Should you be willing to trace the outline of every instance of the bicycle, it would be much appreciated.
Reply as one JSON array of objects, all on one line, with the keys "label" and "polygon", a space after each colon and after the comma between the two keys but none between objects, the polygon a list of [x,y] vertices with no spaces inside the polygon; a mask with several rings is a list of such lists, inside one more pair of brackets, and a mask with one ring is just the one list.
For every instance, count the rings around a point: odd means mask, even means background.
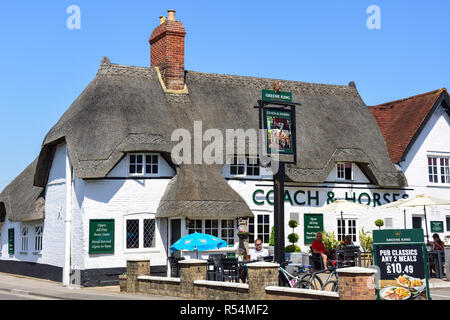
[{"label": "bicycle", "polygon": [[[332,260],[329,262],[333,265],[328,267],[327,268],[319,271],[308,273],[301,277],[300,281],[297,283],[297,287],[300,288],[318,290],[336,292],[338,292],[339,288],[339,278],[337,272],[338,266],[343,267],[350,267],[351,265],[346,264],[354,261],[344,261]],[[331,271],[324,284],[318,275],[327,271]],[[335,277],[335,280],[332,278]]]},{"label": "bicycle", "polygon": [[279,269],[279,285],[285,287],[295,288],[299,288],[300,283],[301,281],[301,277],[299,276],[293,275],[286,271],[285,268],[290,262],[291,261],[289,261],[281,263]]}]

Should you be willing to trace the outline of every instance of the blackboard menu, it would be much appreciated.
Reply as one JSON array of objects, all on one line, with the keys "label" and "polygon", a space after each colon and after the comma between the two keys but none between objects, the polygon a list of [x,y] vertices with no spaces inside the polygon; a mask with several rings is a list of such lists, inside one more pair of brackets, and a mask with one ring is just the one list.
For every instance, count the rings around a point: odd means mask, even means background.
[{"label": "blackboard menu", "polygon": [[379,279],[377,289],[377,295],[379,300],[398,300],[421,299],[429,299],[428,275],[426,257],[426,251],[422,229],[403,229],[399,230],[374,230],[374,259],[375,263],[379,268]]}]

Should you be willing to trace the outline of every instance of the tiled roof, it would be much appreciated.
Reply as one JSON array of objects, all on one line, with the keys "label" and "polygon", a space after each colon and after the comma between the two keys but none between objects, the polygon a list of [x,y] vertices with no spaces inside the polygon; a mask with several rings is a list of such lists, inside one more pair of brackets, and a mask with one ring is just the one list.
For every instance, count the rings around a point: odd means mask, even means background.
[{"label": "tiled roof", "polygon": [[407,98],[390,102],[383,104],[369,107],[379,126],[386,143],[389,154],[393,163],[399,163],[408,146],[417,132],[424,122],[436,103],[442,93],[447,91],[444,87],[443,89],[436,90]]}]

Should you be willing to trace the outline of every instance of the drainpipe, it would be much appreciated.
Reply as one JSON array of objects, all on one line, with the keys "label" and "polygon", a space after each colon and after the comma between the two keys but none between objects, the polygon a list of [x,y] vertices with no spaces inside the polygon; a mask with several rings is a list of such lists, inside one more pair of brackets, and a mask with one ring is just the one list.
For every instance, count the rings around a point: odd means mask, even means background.
[{"label": "drainpipe", "polygon": [[72,208],[72,185],[73,181],[72,176],[72,168],[69,155],[68,146],[66,145],[65,163],[66,165],[66,181],[65,179],[66,187],[66,201],[65,224],[65,245],[64,256],[63,279],[63,286],[70,286],[71,262],[71,230]]}]

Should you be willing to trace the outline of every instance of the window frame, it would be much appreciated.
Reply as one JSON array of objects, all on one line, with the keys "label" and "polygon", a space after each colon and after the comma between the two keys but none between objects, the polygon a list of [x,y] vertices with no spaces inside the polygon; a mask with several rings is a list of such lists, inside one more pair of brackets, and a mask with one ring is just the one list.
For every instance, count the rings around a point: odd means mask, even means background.
[{"label": "window frame", "polygon": [[[190,230],[196,230],[196,229],[202,233],[209,234],[208,232],[213,230],[217,230],[217,237],[221,238],[227,242],[227,248],[229,244],[230,246],[229,239],[233,241],[232,245],[234,246],[237,242],[237,224],[236,219],[187,219],[190,220],[186,222],[186,234],[191,234]],[[233,227],[229,227],[223,228],[223,221],[233,221]],[[193,228],[189,228],[189,222],[193,222],[191,221],[201,222],[200,228],[198,225]],[[231,229],[233,234],[232,238],[227,235],[224,239],[222,235],[222,231],[227,230],[227,234]],[[206,221],[211,221],[211,227],[206,227]],[[217,228],[212,226],[213,225],[213,221],[217,221]]]},{"label": "window frame", "polygon": [[[428,153],[427,156],[427,162],[426,160],[427,168],[427,181],[428,185],[433,186],[450,186],[450,154],[444,154]],[[436,163],[430,163],[430,158],[432,162],[436,159]],[[444,164],[440,164],[443,160]],[[433,181],[429,181],[431,177]],[[442,182],[443,178],[446,181]]]},{"label": "window frame", "polygon": [[[358,241],[358,237],[357,218],[347,218],[341,219],[341,217],[340,217],[338,218],[337,219],[337,240],[340,241],[344,241],[344,237],[347,235],[351,235],[352,237],[352,242],[354,243]],[[344,223],[341,227],[342,219]],[[350,232],[351,230],[355,232]],[[343,231],[345,233],[340,233]]]},{"label": "window frame", "polygon": [[[128,176],[135,177],[135,176],[140,177],[140,176],[145,177],[152,177],[159,176],[160,172],[161,164],[160,156],[159,153],[134,153],[134,152],[128,154],[128,159],[127,172]],[[134,165],[141,165],[142,167],[142,173],[136,173],[138,172],[132,173],[131,170],[131,166]],[[139,163],[138,162],[132,163],[131,161],[131,157],[133,156],[142,156],[142,163],[137,164]],[[156,167],[156,173],[150,172],[149,174],[147,171],[147,166],[151,166],[153,172],[153,167],[157,166]],[[155,163],[151,161],[152,162],[147,163],[147,157],[149,157],[153,160],[156,155],[156,159],[157,161],[155,165]]]},{"label": "window frame", "polygon": [[[354,179],[354,167],[352,162],[338,162],[336,165],[336,180],[339,181],[353,181]],[[350,165],[350,179],[347,179],[346,176],[346,165]],[[340,177],[340,173],[342,173],[342,177]],[[343,167],[340,169],[341,165]]]},{"label": "window frame", "polygon": [[[28,253],[29,247],[29,226],[21,226],[20,230],[21,240],[21,248],[19,252],[22,253]],[[24,233],[25,230],[25,235]]]},{"label": "window frame", "polygon": [[[44,226],[42,225],[38,225],[34,226],[34,228],[35,233],[34,234],[34,242],[33,253],[37,253],[38,254],[42,252],[43,246],[43,242]],[[40,232],[39,230],[40,228]],[[39,243],[39,247],[38,245]]]},{"label": "window frame", "polygon": [[[229,165],[228,174],[232,177],[244,177],[259,178],[262,176],[260,160],[258,156],[253,156],[233,155],[232,161]],[[256,164],[250,164],[250,159],[255,160],[256,158]],[[237,173],[232,173],[233,167],[236,167]],[[249,174],[250,170],[253,172],[257,171],[259,174]],[[242,173],[239,173],[239,168],[242,167]]]},{"label": "window frame", "polygon": [[[249,244],[253,244],[254,246],[254,241],[258,238],[262,240],[262,242],[263,246],[269,244],[271,232],[273,225],[271,222],[271,215],[267,213],[255,213],[253,218],[249,218],[248,220],[249,234]],[[258,228],[261,224],[262,226],[263,230],[262,234],[258,232]],[[264,232],[264,228],[268,224],[269,233]],[[258,220],[258,216],[262,216],[262,223],[260,224]],[[266,243],[264,238],[268,233],[268,241]],[[268,221],[267,223],[264,221],[264,217],[266,217],[267,215]],[[253,226],[253,233],[251,230]],[[251,219],[253,219],[253,222],[251,222]]]},{"label": "window frame", "polygon": [[[135,213],[131,214],[123,215],[123,253],[137,253],[160,252],[159,245],[158,236],[157,238],[158,230],[158,226],[155,214],[149,213]],[[127,248],[127,220],[138,220],[138,233],[139,231],[138,248]],[[154,220],[154,230],[153,239],[154,247],[144,247],[145,242],[144,238],[145,234],[144,229],[144,220]]]}]

